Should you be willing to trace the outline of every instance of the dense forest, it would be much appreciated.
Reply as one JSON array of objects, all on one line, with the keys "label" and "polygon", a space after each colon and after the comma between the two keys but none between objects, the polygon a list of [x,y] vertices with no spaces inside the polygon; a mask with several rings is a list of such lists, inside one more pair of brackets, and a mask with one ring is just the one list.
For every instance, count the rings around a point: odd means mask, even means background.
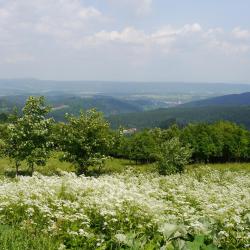
[{"label": "dense forest", "polygon": [[237,124],[242,125],[249,129],[250,129],[250,106],[208,106],[203,107],[177,107],[165,109],[160,109],[149,111],[144,112],[114,115],[109,116],[108,118],[113,128],[117,128],[121,126],[133,128],[133,127],[141,129],[146,128],[152,128],[157,127],[166,128],[170,126],[171,124],[176,123],[181,126],[185,126],[190,123],[204,122],[207,123],[213,123],[219,120],[225,120],[237,123]]}]

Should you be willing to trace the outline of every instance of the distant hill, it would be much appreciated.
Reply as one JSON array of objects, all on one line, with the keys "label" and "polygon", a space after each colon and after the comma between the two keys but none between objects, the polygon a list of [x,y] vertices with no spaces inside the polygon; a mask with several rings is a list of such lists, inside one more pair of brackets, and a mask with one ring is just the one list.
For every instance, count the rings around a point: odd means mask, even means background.
[{"label": "distant hill", "polygon": [[[65,113],[78,114],[81,109],[87,110],[85,109],[95,108],[100,111],[102,111],[105,115],[118,114],[132,112],[138,112],[144,110],[143,105],[138,104],[137,102],[122,100],[117,99],[112,97],[102,96],[81,97],[72,95],[51,95],[51,94],[45,97],[48,104],[52,106],[52,115],[55,119],[59,120],[63,120]],[[11,112],[14,107],[17,107],[20,111],[25,103],[29,95],[18,95],[16,96],[8,96],[0,97],[0,112],[8,113]]]},{"label": "distant hill", "polygon": [[159,127],[165,128],[175,122],[179,124],[183,125],[187,124],[191,122],[214,122],[220,120],[226,120],[234,122],[244,126],[250,129],[250,106],[210,106],[206,107],[179,107],[163,109],[159,109],[145,112],[134,113],[124,114],[113,116],[108,117],[109,120],[113,128],[118,128],[119,126],[123,126],[129,128],[139,128],[137,129]]},{"label": "distant hill", "polygon": [[105,116],[133,112],[139,112],[143,111],[143,107],[140,106],[135,103],[117,99],[112,97],[100,96],[86,97],[82,98],[82,97],[73,96],[66,98],[62,98],[56,102],[54,102],[48,97],[48,103],[52,103],[54,108],[51,115],[57,120],[63,120],[65,113],[68,113],[76,115],[80,113],[78,112],[83,109],[84,110],[95,108],[99,111],[103,112]]},{"label": "distant hill", "polygon": [[115,116],[110,116],[109,120],[114,128],[121,126],[132,128],[132,127],[141,128],[145,128],[160,127],[164,128],[167,127],[173,123],[178,123],[182,125],[192,122],[214,122],[220,120],[228,120],[245,126],[250,129],[250,92],[239,94],[233,94],[216,97],[211,98],[203,100],[195,101],[183,104],[173,108],[161,109],[154,110],[146,112],[123,114]]},{"label": "distant hill", "polygon": [[250,106],[250,92],[245,92],[247,93],[237,94],[233,94],[216,97],[211,98],[203,100],[195,101],[188,103],[182,105],[182,107],[198,107],[217,106]]}]

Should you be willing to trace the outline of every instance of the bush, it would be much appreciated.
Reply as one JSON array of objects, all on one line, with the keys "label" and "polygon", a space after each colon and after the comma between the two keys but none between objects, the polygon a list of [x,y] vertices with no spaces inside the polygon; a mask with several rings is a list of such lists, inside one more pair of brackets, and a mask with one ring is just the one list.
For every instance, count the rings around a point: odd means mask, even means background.
[{"label": "bush", "polygon": [[184,166],[190,162],[190,159],[192,154],[192,150],[188,147],[183,147],[179,139],[180,138],[173,138],[169,140],[162,143],[160,147],[159,158],[157,162],[158,169],[160,174],[172,174],[176,173],[181,172],[184,170]]}]

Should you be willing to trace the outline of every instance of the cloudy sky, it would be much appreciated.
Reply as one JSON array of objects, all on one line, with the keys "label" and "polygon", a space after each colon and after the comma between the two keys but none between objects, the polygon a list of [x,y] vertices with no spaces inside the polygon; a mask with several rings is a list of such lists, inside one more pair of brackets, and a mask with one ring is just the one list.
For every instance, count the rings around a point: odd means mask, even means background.
[{"label": "cloudy sky", "polygon": [[0,0],[0,78],[30,78],[68,80],[108,80],[165,81],[234,82],[250,82],[250,0],[211,0],[207,1],[195,0]]}]

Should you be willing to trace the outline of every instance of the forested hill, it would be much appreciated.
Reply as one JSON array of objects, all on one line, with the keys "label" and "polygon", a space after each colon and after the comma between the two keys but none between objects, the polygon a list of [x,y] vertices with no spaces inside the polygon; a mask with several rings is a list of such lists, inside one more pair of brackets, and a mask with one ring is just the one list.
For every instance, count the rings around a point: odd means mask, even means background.
[{"label": "forested hill", "polygon": [[245,92],[247,93],[237,94],[233,94],[216,97],[211,98],[204,100],[195,101],[181,105],[184,107],[197,107],[216,106],[250,106],[250,92]]},{"label": "forested hill", "polygon": [[[143,106],[134,101],[121,100],[119,99],[107,96],[97,96],[84,97],[62,94],[64,95],[53,95],[47,96],[47,103],[52,106],[52,116],[57,120],[64,120],[65,113],[78,114],[81,109],[86,109],[95,108],[100,111],[102,111],[105,115],[125,113],[129,112],[133,112],[144,111]],[[22,109],[29,95],[17,95],[15,96],[8,96],[0,97],[0,112],[4,113],[8,113],[12,111],[15,106],[20,110]]]},{"label": "forested hill", "polygon": [[178,107],[165,109],[161,109],[150,111],[135,113],[124,114],[112,116],[108,118],[113,128],[117,128],[120,126],[131,128],[135,127],[139,129],[144,128],[149,128],[158,127],[165,128],[172,124],[176,122],[184,125],[191,122],[214,122],[220,120],[226,120],[234,122],[243,125],[249,129],[250,129],[250,105],[248,106],[219,106],[197,107]]}]

